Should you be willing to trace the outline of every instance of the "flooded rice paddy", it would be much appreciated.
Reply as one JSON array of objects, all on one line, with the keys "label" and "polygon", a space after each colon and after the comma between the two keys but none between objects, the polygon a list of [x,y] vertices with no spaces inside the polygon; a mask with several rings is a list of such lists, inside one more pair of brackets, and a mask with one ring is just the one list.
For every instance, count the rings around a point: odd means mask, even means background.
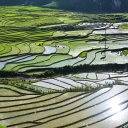
[{"label": "flooded rice paddy", "polygon": [[[127,123],[128,121],[128,84],[122,82],[128,82],[128,73],[113,73],[111,72],[107,73],[86,73],[72,74],[65,76],[61,77],[57,77],[53,79],[43,79],[32,85],[36,86],[41,86],[58,90],[77,86],[81,86],[88,83],[93,86],[111,84],[113,85],[110,87],[104,87],[98,90],[94,91],[87,92],[83,91],[79,92],[69,92],[46,94],[38,94],[27,92],[21,91],[17,91],[14,87],[11,93],[5,96],[5,95],[0,94],[4,99],[0,98],[0,104],[1,102],[0,111],[0,119],[1,123],[6,124],[8,128],[83,128],[87,127],[92,128],[115,128]],[[6,88],[8,92],[11,88]],[[1,88],[5,85],[0,85]],[[12,95],[13,90],[15,93]],[[18,93],[23,92],[23,94]]]}]

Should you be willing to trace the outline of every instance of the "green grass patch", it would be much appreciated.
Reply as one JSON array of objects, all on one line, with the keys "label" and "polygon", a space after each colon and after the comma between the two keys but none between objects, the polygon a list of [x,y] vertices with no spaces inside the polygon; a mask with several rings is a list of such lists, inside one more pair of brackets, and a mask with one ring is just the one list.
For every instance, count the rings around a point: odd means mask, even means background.
[{"label": "green grass patch", "polygon": [[36,42],[36,46],[42,46],[44,43],[45,42]]},{"label": "green grass patch", "polygon": [[122,24],[124,25],[120,25],[119,28],[122,29],[128,29],[128,24]]},{"label": "green grass patch", "polygon": [[0,128],[7,128],[5,125],[1,124],[0,123]]},{"label": "green grass patch", "polygon": [[85,51],[81,53],[80,53],[79,57],[83,58],[87,57],[87,52]]}]

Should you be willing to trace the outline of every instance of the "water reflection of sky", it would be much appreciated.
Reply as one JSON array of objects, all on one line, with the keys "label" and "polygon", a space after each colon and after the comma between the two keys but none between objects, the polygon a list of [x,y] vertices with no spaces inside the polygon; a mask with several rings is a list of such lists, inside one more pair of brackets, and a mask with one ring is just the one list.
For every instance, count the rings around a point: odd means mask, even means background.
[{"label": "water reflection of sky", "polygon": [[[111,121],[114,123],[118,121],[120,122],[121,121],[123,116],[125,115],[121,114],[123,113],[121,112],[126,110],[123,110],[128,108],[128,104],[127,99],[128,92],[126,93],[124,94],[126,95],[121,95],[121,94],[112,99],[111,98],[109,103],[108,101],[108,107],[112,108],[110,110],[109,112],[108,110],[109,115],[111,115]],[[125,102],[126,100],[126,104]],[[127,116],[126,118],[128,118]]]},{"label": "water reflection of sky", "polygon": [[[106,101],[102,104],[100,108],[103,113],[102,113],[97,116],[93,118],[92,117],[89,123],[96,122],[97,122],[97,123],[91,126],[88,127],[91,128],[114,128],[116,125],[116,127],[121,125],[127,122],[128,120],[128,96],[127,98],[128,94],[128,91],[126,91],[121,93],[116,96],[115,96],[107,101]],[[102,111],[105,110],[107,111]],[[116,85],[115,87],[117,87]]]},{"label": "water reflection of sky", "polygon": [[[128,120],[128,107],[127,109],[119,111],[115,114],[114,115],[109,117],[110,118],[107,118],[104,120],[100,122],[95,124],[95,125],[90,126],[89,128],[114,128],[119,126],[127,122]],[[126,104],[124,104],[123,107],[124,109],[126,106]],[[114,112],[110,113],[113,114],[113,113]]]},{"label": "water reflection of sky", "polygon": [[124,103],[126,104],[114,106],[112,110],[111,111],[112,115],[114,112],[114,115],[107,119],[104,123],[105,123],[105,122],[110,124],[111,125],[107,128],[112,128],[113,125],[115,127],[116,125],[116,127],[121,125],[127,122],[128,120],[128,114],[127,116],[128,112],[127,103]]},{"label": "water reflection of sky", "polygon": [[[128,97],[127,97],[128,95],[127,86],[121,86],[122,87],[123,87],[125,88],[121,90],[120,85],[119,87],[115,85],[113,89],[109,92],[101,97],[101,99],[105,99],[103,103],[99,105],[94,107],[96,109],[93,111],[97,110],[96,113],[100,113],[99,115],[95,116],[97,117],[92,117],[90,121],[86,124],[89,124],[93,122],[98,122],[93,125],[88,127],[91,128],[114,128],[116,126],[122,125],[124,123],[128,121],[128,107],[127,109],[128,105],[128,101],[127,103]],[[106,100],[108,97],[112,97],[110,99]],[[98,101],[94,100],[97,102],[99,102],[98,100],[100,100],[98,97],[97,100]],[[103,112],[101,113],[99,112]]]},{"label": "water reflection of sky", "polygon": [[108,106],[111,107],[111,111],[113,112],[117,112],[121,110],[121,105],[118,104],[121,102],[122,102],[121,99],[123,97],[117,97],[115,98],[110,100],[110,101]]}]

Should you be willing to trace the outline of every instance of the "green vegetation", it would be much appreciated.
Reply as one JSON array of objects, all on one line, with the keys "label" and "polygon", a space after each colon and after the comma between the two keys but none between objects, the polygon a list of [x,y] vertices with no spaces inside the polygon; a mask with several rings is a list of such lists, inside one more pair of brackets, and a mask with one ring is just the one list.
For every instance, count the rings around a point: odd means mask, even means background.
[{"label": "green vegetation", "polygon": [[[70,88],[66,88],[62,90],[58,90],[49,88],[42,87],[33,85],[32,83],[38,82],[40,80],[36,79],[37,80],[31,79],[15,79],[12,78],[8,79],[0,79],[0,82],[4,84],[0,84],[0,88],[2,86],[3,89],[0,89],[1,95],[11,95],[13,94],[18,95],[18,93],[23,94],[43,94],[56,93],[60,92],[58,93],[73,92],[81,92],[85,91],[89,92],[94,91],[94,92],[101,89],[101,88],[105,88],[108,87],[112,88],[112,84],[108,84],[102,85],[98,84],[97,86],[94,86],[90,84],[86,84],[81,86],[75,86]],[[44,75],[48,75],[49,71],[48,71],[44,73],[46,74]],[[4,94],[2,94],[2,91],[4,91]],[[55,84],[54,82],[53,84]],[[114,82],[113,84],[115,84]]]},{"label": "green vegetation", "polygon": [[128,50],[124,50],[121,52],[125,55],[128,55]]},{"label": "green vegetation", "polygon": [[6,126],[2,124],[0,124],[0,128],[6,128]]},{"label": "green vegetation", "polygon": [[80,53],[79,57],[83,58],[87,57],[87,52],[83,51],[85,52]]},{"label": "green vegetation", "polygon": [[[91,48],[92,44],[89,44],[89,42],[94,41],[101,41],[105,38],[104,37],[100,35],[96,35],[90,36],[93,30],[91,29],[83,30],[79,25],[78,27],[78,22],[82,22],[86,21],[83,17],[89,18],[88,19],[88,21],[92,21],[93,17],[96,15],[92,14],[72,13],[67,11],[67,12],[60,10],[45,8],[36,7],[30,6],[8,6],[6,7],[1,7],[0,11],[2,15],[0,15],[1,22],[0,27],[0,40],[1,44],[0,51],[0,56],[1,60],[6,60],[5,56],[7,59],[13,57],[13,61],[10,61],[6,63],[5,64],[2,68],[7,71],[11,70],[18,71],[23,69],[27,69],[28,70],[32,68],[33,69],[39,67],[46,67],[58,62],[68,59],[72,59],[79,56],[83,58],[87,57],[87,53],[83,51]],[[17,62],[18,58],[17,56],[27,56],[27,55],[31,56],[36,55],[36,57],[31,59],[24,57],[23,61],[22,63],[22,59],[21,58],[21,62]],[[51,53],[52,49],[47,49],[46,50],[45,46],[50,46],[55,50]],[[42,54],[46,51],[46,53],[49,52],[46,56]],[[94,21],[95,23],[95,18]]]},{"label": "green vegetation", "polygon": [[[126,126],[126,128],[128,128],[128,126]],[[124,128],[125,128],[125,127],[124,127]]]},{"label": "green vegetation", "polygon": [[42,46],[43,44],[43,42],[36,42],[37,47],[38,46]]},{"label": "green vegetation", "polygon": [[68,35],[66,36],[86,36],[92,33],[92,30],[79,30],[75,31],[68,31],[64,32]]},{"label": "green vegetation", "polygon": [[[61,24],[69,22],[75,23],[76,22],[81,21],[80,19],[76,20],[76,18],[72,18],[70,17],[71,13],[69,12],[65,12],[60,10],[45,8],[36,7],[32,6],[14,6],[16,7],[11,6],[7,6],[5,7],[1,7],[0,12],[3,14],[0,17],[0,26],[5,26],[22,27],[32,27],[50,25]],[[64,17],[66,18],[63,18]]]},{"label": "green vegetation", "polygon": [[119,28],[122,29],[128,29],[128,24],[122,24],[124,25],[120,25]]},{"label": "green vegetation", "polygon": [[[13,89],[14,87],[18,88],[17,92],[22,93],[20,92],[25,93],[31,92],[35,93],[44,94],[56,91],[51,89],[35,86],[30,83],[36,82],[38,80],[33,80],[29,79],[31,80],[21,79],[23,80],[17,79],[0,79],[0,80],[6,87],[10,86],[10,89]],[[8,92],[11,96],[12,91],[6,90],[5,89],[2,91],[7,91],[7,94]],[[26,92],[24,92],[25,89]],[[14,92],[13,93],[14,95]]]},{"label": "green vegetation", "polygon": [[101,41],[105,39],[105,37],[101,35],[92,35],[88,37],[87,40],[88,41],[94,41],[92,40],[97,41]]},{"label": "green vegetation", "polygon": [[128,124],[125,125],[119,128],[128,128]]},{"label": "green vegetation", "polygon": [[[0,59],[3,60],[2,63],[1,70],[8,71],[24,72],[26,71],[37,70],[45,68],[53,68],[54,65],[60,62],[60,63],[68,61],[73,63],[72,66],[75,66],[74,62],[79,65],[90,64],[94,59],[95,52],[99,52],[97,50],[101,49],[105,46],[102,42],[106,39],[103,35],[97,35],[93,34],[94,28],[105,26],[101,22],[99,26],[96,22],[103,21],[117,22],[113,20],[115,19],[117,20],[122,18],[127,17],[127,14],[104,14],[106,15],[98,14],[88,14],[71,12],[60,10],[55,9],[43,8],[31,6],[6,6],[0,8],[1,15],[0,16],[0,43],[1,41],[0,50]],[[88,23],[84,26],[81,25],[85,22],[95,22],[93,23]],[[124,49],[123,54],[127,55],[128,53]],[[65,63],[65,67],[69,65]],[[122,39],[118,39],[119,42]],[[83,58],[85,60],[80,60]]]},{"label": "green vegetation", "polygon": [[[8,6],[15,5],[29,5],[44,7],[54,8],[66,10],[69,10],[81,12],[94,12],[103,13],[110,12],[108,13],[117,12],[115,13],[120,12],[126,12],[128,11],[127,6],[127,0],[120,0],[120,3],[119,1],[118,5],[111,0],[107,1],[103,0],[99,0],[98,2],[93,1],[83,0],[81,3],[80,0],[71,0],[67,2],[66,2],[63,0],[38,0],[38,2],[35,2],[35,0],[29,0],[31,1],[25,0],[14,0],[11,2],[7,0],[1,0],[0,2],[0,6],[3,5],[3,6],[10,5]],[[32,8],[36,11],[38,8],[36,7],[34,8]],[[25,10],[21,8],[20,11]],[[29,10],[31,13],[31,8]],[[119,5],[121,4],[122,6]],[[116,18],[115,16],[114,18]]]},{"label": "green vegetation", "polygon": [[94,92],[103,88],[112,88],[113,86],[113,84],[107,84],[107,83],[104,85],[100,85],[100,84],[96,86],[90,85],[92,84],[87,84],[80,86],[73,87],[69,89],[72,93],[74,90],[74,92],[79,91],[90,91],[88,92],[94,91]]},{"label": "green vegetation", "polygon": [[[105,91],[114,88],[113,85],[117,86],[121,85],[117,91],[120,91],[117,95],[112,93],[113,97],[108,96],[108,100],[117,97],[118,94],[122,95],[124,93],[126,94],[127,89],[122,92],[120,89],[127,81],[123,81],[123,77],[118,77],[111,71],[127,71],[128,64],[127,57],[128,53],[127,46],[128,35],[107,35],[105,39],[104,33],[95,35],[95,31],[99,31],[104,32],[105,22],[113,22],[123,21],[128,18],[128,14],[89,14],[46,8],[47,7],[59,7],[58,3],[56,1],[46,4],[45,8],[29,6],[4,6],[0,8],[0,81],[0,100],[1,104],[0,109],[1,113],[1,121],[8,127],[39,127],[44,127],[52,121],[56,121],[63,114],[64,118],[67,113],[69,118],[76,111],[82,111],[79,109],[85,109],[87,103],[96,99],[98,106],[107,100],[98,103],[97,97],[104,96],[111,91]],[[106,39],[108,41],[106,49],[103,45]],[[33,119],[26,118],[31,116],[35,115]],[[54,114],[56,108],[60,111]],[[0,128],[5,128],[5,125],[0,125]],[[110,109],[103,108],[103,110],[109,111]],[[68,107],[73,102],[72,108]],[[85,98],[89,98],[85,104]],[[104,71],[103,75],[98,72]],[[99,90],[105,88],[103,92]],[[80,100],[84,100],[79,105]],[[63,112],[63,107],[67,108]],[[84,73],[77,76],[78,73]],[[112,74],[106,73],[108,72],[112,72]],[[114,89],[114,93],[118,93]],[[116,77],[122,80],[115,79]],[[96,93],[92,96],[91,96],[92,93]],[[73,124],[74,128],[77,125]],[[52,122],[56,125],[59,124]],[[118,54],[124,54],[122,56]],[[75,108],[74,105],[78,105]],[[71,109],[72,113],[69,113]],[[79,117],[81,119],[81,113]]]}]

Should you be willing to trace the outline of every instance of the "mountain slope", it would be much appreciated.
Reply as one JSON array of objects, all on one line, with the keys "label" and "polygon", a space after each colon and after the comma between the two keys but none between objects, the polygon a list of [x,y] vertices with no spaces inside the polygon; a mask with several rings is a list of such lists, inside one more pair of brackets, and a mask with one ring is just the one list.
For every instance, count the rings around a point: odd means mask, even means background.
[{"label": "mountain slope", "polygon": [[98,11],[106,12],[110,12],[108,11],[114,12],[112,11],[123,12],[128,11],[128,0],[55,0],[58,4],[58,8],[71,10],[80,11],[86,11],[88,12],[93,11],[100,12]]},{"label": "mountain slope", "polygon": [[67,10],[79,11],[90,12],[128,12],[128,0],[10,0],[12,1],[8,0],[1,0],[0,3],[0,5],[29,5],[44,6],[56,8]]}]

